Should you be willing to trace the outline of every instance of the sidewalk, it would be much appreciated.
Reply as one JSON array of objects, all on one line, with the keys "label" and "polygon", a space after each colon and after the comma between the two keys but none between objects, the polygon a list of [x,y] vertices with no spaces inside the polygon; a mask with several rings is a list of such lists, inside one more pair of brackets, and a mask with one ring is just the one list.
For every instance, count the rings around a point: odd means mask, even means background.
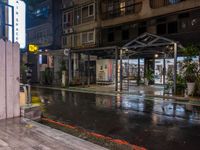
[{"label": "sidewalk", "polygon": [[60,131],[43,125],[27,119],[21,118],[14,118],[16,119],[1,120],[0,123],[0,149],[3,150],[107,150],[107,149],[84,140],[78,138]]},{"label": "sidewalk", "polygon": [[82,87],[75,87],[65,88],[46,86],[39,86],[35,85],[37,86],[32,86],[34,87],[51,89],[60,90],[72,91],[77,92],[95,93],[96,94],[110,95],[114,96],[118,94],[138,95],[142,95],[148,97],[154,97],[168,99],[172,99],[184,101],[189,101],[200,102],[200,98],[188,97],[175,96],[171,94],[164,94],[164,87],[159,85],[145,86],[133,86],[128,90],[130,91],[125,90],[121,92],[119,91],[115,91],[113,87],[113,86],[108,85],[102,86],[104,85],[94,85]]}]

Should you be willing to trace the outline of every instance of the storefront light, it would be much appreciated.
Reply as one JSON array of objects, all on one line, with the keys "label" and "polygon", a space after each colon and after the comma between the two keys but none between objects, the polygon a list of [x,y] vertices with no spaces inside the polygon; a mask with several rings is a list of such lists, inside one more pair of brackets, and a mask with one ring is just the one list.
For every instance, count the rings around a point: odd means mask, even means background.
[{"label": "storefront light", "polygon": [[158,58],[159,55],[157,54],[155,54],[155,58]]}]

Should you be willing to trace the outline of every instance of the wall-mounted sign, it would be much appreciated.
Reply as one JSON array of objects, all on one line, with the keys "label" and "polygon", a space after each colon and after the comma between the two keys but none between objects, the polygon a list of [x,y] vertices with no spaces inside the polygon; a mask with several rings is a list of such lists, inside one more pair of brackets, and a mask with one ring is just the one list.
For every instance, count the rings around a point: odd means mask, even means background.
[{"label": "wall-mounted sign", "polygon": [[29,44],[28,49],[30,53],[37,53],[39,49],[39,47],[37,45],[33,44]]},{"label": "wall-mounted sign", "polygon": [[[14,17],[12,17],[12,9],[8,9],[8,21],[11,25],[14,20],[14,42],[18,42],[20,44],[20,48],[23,49],[26,47],[26,6],[25,2],[24,2],[20,0],[8,0],[8,4],[14,7]],[[9,40],[12,41],[12,27],[9,27],[8,30]]]},{"label": "wall-mounted sign", "polygon": [[70,49],[64,49],[64,55],[67,56],[69,55]]}]

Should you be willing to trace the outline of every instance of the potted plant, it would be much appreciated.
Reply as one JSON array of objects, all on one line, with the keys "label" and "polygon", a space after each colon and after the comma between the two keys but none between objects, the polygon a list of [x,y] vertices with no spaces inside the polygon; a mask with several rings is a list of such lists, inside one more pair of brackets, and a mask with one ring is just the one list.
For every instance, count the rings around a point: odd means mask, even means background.
[{"label": "potted plant", "polygon": [[198,55],[199,55],[199,51],[198,47],[192,44],[193,45],[188,45],[186,48],[182,49],[183,54],[186,56],[183,63],[183,72],[185,79],[185,80],[187,84],[187,93],[188,95],[192,95],[194,90],[195,84],[196,78],[197,80],[198,64],[193,61],[193,58]]},{"label": "potted plant", "polygon": [[185,77],[179,74],[177,76],[176,90],[176,95],[179,95],[184,96],[186,87],[186,83],[184,78]]},{"label": "potted plant", "polygon": [[195,83],[194,91],[193,95],[196,96],[200,96],[200,73],[198,73]]},{"label": "potted plant", "polygon": [[147,85],[148,86],[150,81],[154,80],[154,71],[151,69],[150,69],[146,71],[145,76],[145,85]]},{"label": "potted plant", "polygon": [[196,63],[192,62],[187,62],[184,66],[185,70],[184,73],[185,79],[187,83],[187,89],[188,95],[192,95],[194,90],[195,84],[195,82],[197,78],[196,73],[197,73],[198,65]]}]

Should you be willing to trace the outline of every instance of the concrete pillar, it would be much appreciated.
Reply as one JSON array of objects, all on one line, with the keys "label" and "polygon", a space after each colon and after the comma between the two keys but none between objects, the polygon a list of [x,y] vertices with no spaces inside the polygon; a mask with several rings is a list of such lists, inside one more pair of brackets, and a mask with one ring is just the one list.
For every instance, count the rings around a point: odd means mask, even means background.
[{"label": "concrete pillar", "polygon": [[123,61],[122,63],[123,55],[123,51],[121,48],[120,53],[120,91],[124,90],[123,89],[123,67],[122,65]]},{"label": "concrete pillar", "polygon": [[140,84],[140,77],[141,79],[140,74],[140,57],[138,57],[138,69],[137,82],[138,87]]},{"label": "concrete pillar", "polygon": [[75,52],[73,55],[73,78],[77,77],[77,74],[78,62],[77,54]]},{"label": "concrete pillar", "polygon": [[118,57],[119,53],[118,52],[118,48],[116,48],[115,51],[115,91],[118,91]]},{"label": "concrete pillar", "polygon": [[71,71],[72,73],[71,66],[71,53],[69,49],[68,56],[68,85],[69,87],[72,79],[72,74]]},{"label": "concrete pillar", "polygon": [[129,59],[130,59],[128,55],[128,69],[127,67],[128,71],[127,73],[128,85],[128,92],[129,90],[130,82],[129,75],[130,77],[129,72],[129,68],[130,64],[129,63]]},{"label": "concrete pillar", "polygon": [[163,85],[165,85],[166,81],[165,77],[166,79],[166,54],[164,54],[163,65]]},{"label": "concrete pillar", "polygon": [[88,54],[87,67],[87,78],[88,86],[90,86],[90,55]]}]

